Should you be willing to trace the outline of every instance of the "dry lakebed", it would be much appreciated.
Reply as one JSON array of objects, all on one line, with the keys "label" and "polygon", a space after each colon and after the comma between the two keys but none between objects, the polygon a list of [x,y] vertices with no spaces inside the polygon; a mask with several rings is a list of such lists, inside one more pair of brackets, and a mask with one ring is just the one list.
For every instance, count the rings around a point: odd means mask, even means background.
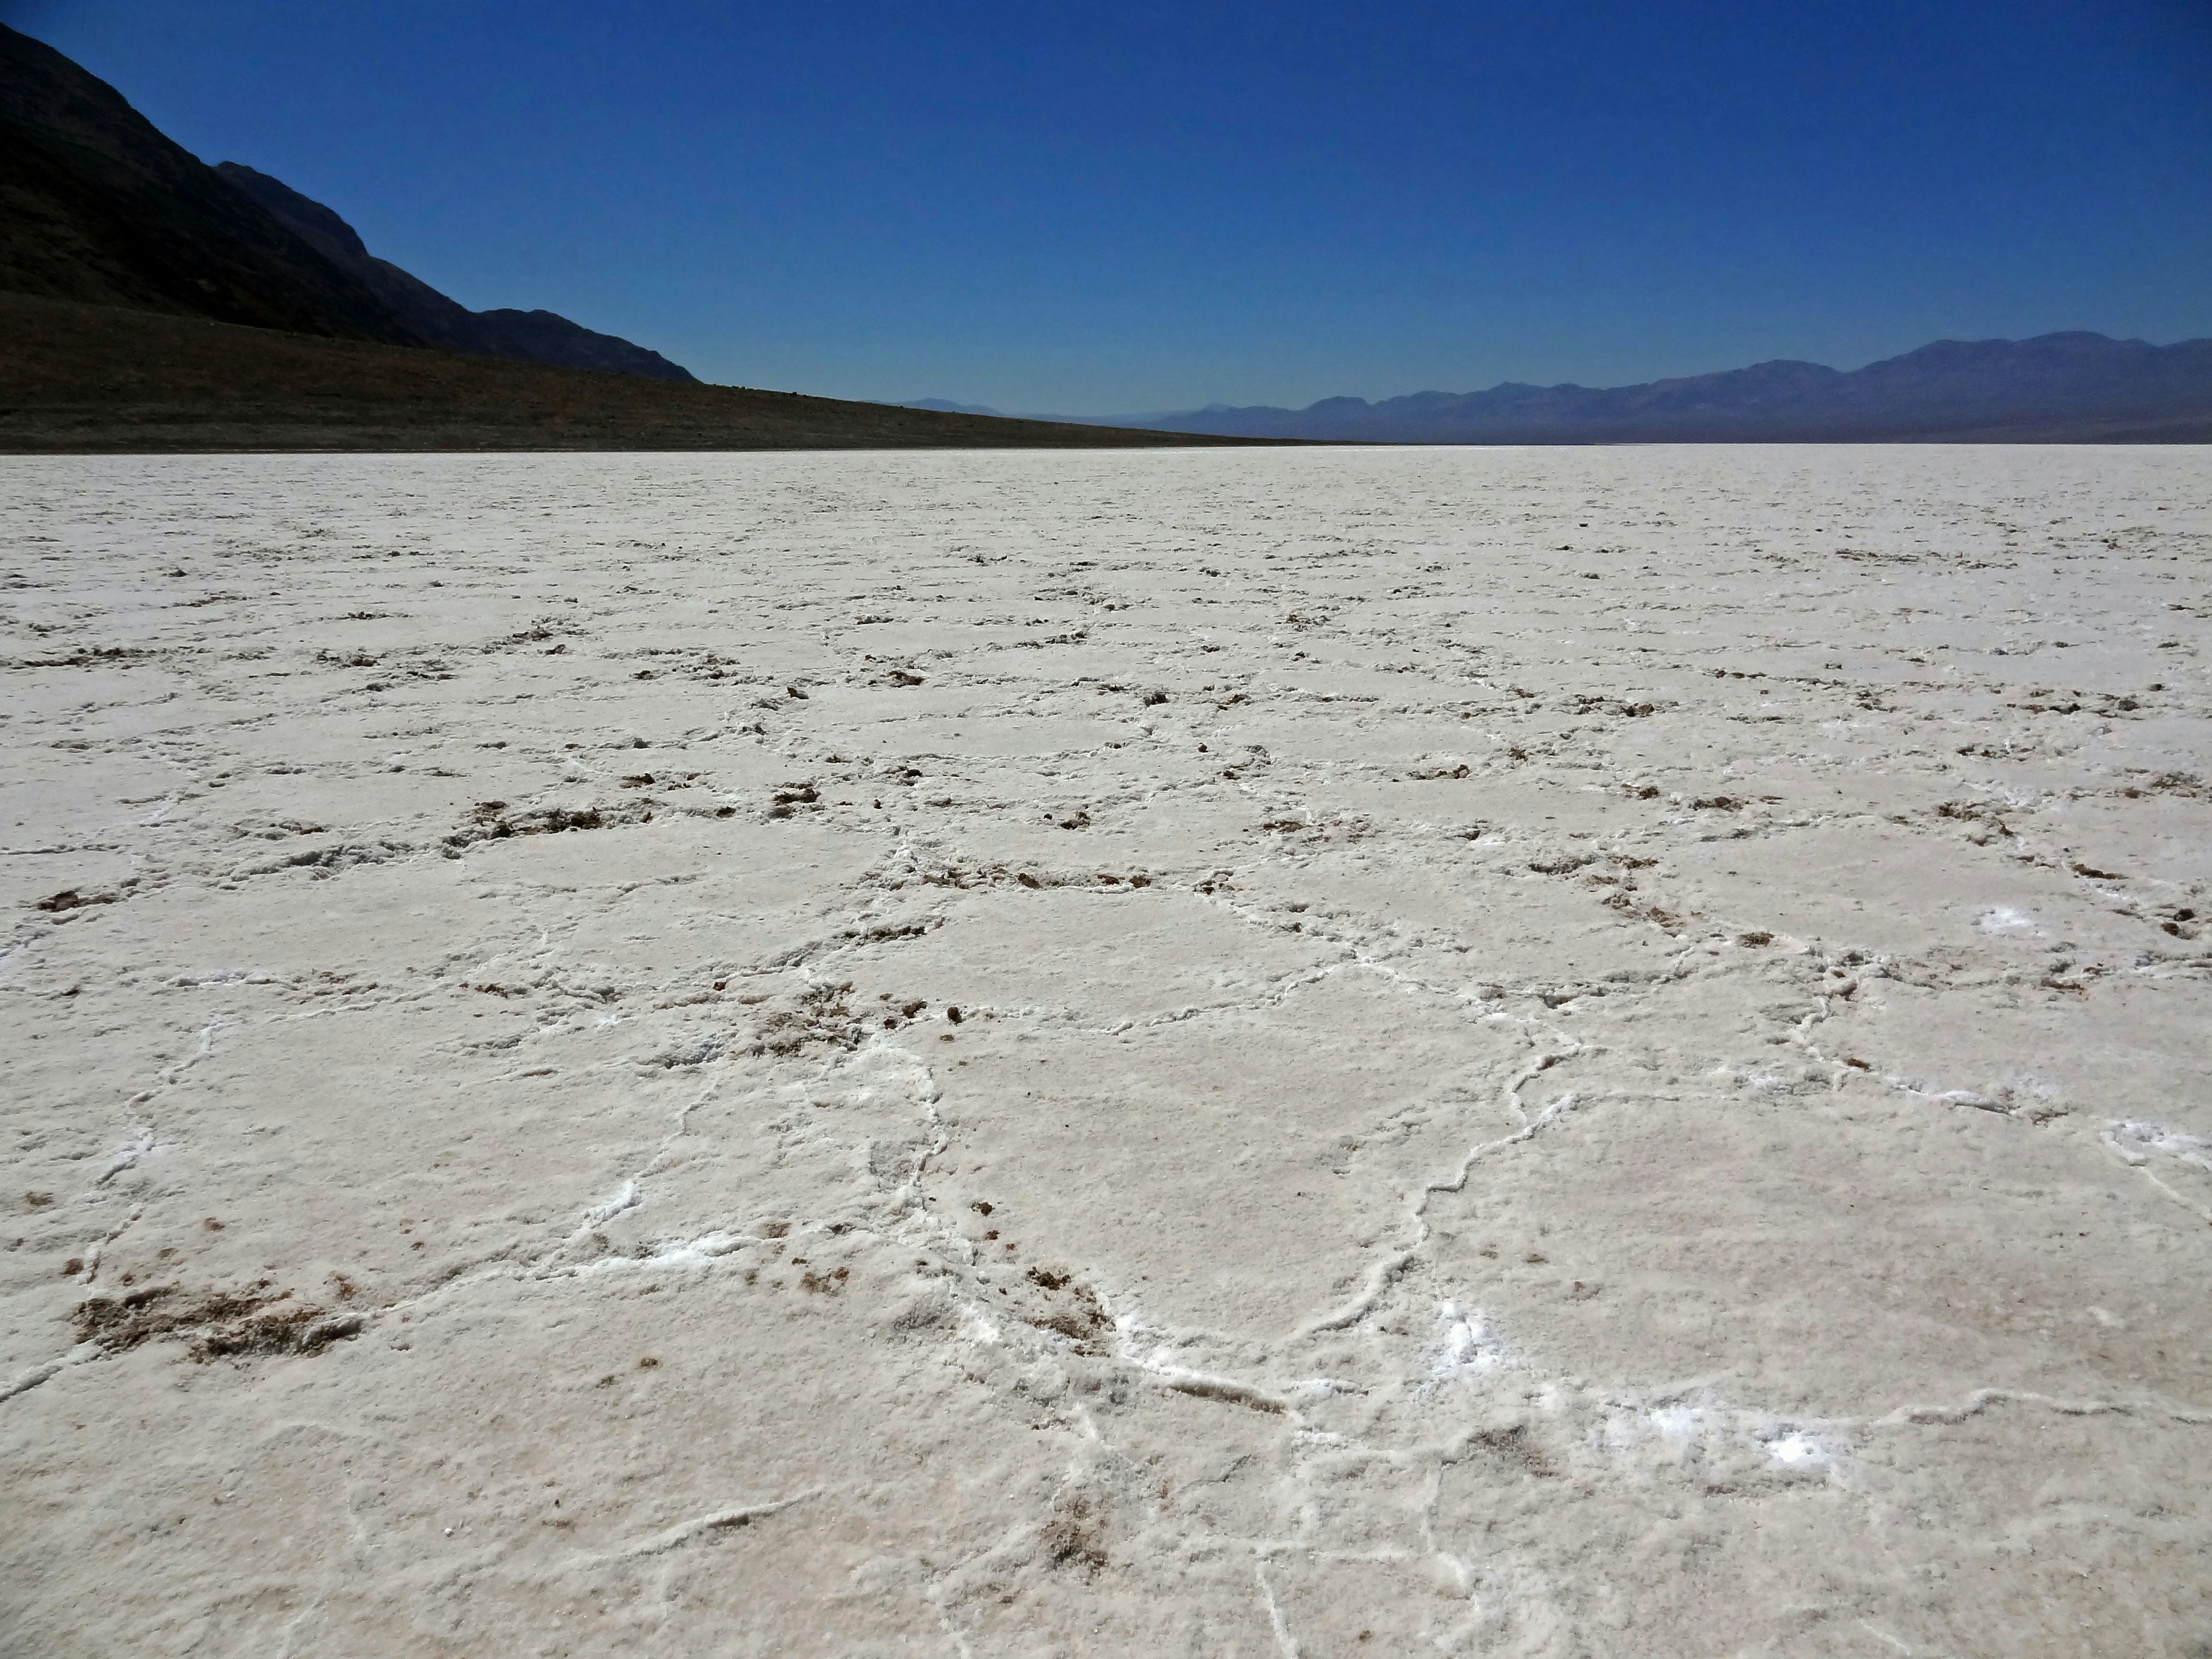
[{"label": "dry lakebed", "polygon": [[0,1650],[12,1656],[1530,1655],[2212,1655],[2212,451],[1925,447],[601,456],[237,456],[0,459],[5,938],[0,944]]}]

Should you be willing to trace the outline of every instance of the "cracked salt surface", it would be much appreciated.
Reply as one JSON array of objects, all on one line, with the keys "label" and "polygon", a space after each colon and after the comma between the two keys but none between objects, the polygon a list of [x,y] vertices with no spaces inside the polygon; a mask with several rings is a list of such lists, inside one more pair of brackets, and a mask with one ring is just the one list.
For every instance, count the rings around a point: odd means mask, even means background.
[{"label": "cracked salt surface", "polygon": [[623,1182],[618,1190],[605,1201],[586,1211],[584,1218],[586,1227],[597,1225],[636,1206],[642,1201],[637,1181],[631,1179]]},{"label": "cracked salt surface", "polygon": [[1437,1316],[1441,1332],[1431,1371],[1431,1381],[1441,1383],[1492,1371],[1509,1363],[1504,1346],[1480,1312],[1462,1312],[1456,1304],[1448,1302],[1440,1304]]},{"label": "cracked salt surface", "polygon": [[114,1153],[94,1183],[95,1187],[104,1186],[115,1176],[136,1166],[143,1158],[157,1149],[153,1130],[145,1128],[129,1144]]},{"label": "cracked salt surface", "polygon": [[2130,1164],[2140,1165],[2148,1163],[2151,1153],[2162,1153],[2212,1172],[2212,1139],[2185,1134],[2160,1124],[2122,1120],[2109,1124],[2100,1137]]},{"label": "cracked salt surface", "polygon": [[1809,1468],[1830,1465],[1833,1461],[1833,1454],[1818,1441],[1800,1432],[1791,1431],[1762,1442],[1769,1455],[1774,1462],[1790,1468]]},{"label": "cracked salt surface", "polygon": [[[2197,450],[1620,451],[9,461],[13,933],[0,939],[12,1139],[0,1274],[0,1521],[17,1640],[42,1651],[1127,1653],[2193,1653],[2212,1627],[2212,1391],[2202,1287],[2212,1254],[2206,620],[2192,575],[2212,535],[2212,472]],[[169,602],[182,556],[276,592],[249,616]],[[51,666],[56,617],[95,667]],[[2066,651],[2021,643],[2063,613]]]},{"label": "cracked salt surface", "polygon": [[2160,1124],[2134,1121],[2120,1121],[2109,1123],[2099,1139],[2136,1170],[2161,1194],[2196,1212],[2212,1225],[2212,1206],[2170,1185],[2156,1167],[2162,1158],[2187,1167],[2212,1175],[2212,1138],[2189,1135]]}]

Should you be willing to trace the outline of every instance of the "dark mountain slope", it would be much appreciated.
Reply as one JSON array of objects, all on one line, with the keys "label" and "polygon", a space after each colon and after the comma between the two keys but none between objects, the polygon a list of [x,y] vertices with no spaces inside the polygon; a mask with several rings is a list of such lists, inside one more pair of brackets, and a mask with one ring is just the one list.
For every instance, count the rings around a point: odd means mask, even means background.
[{"label": "dark mountain slope", "polygon": [[623,338],[589,330],[556,313],[543,309],[499,308],[474,313],[477,328],[476,349],[485,355],[694,384],[696,377],[661,355]]},{"label": "dark mountain slope", "polygon": [[0,25],[0,290],[154,310],[290,331],[417,345],[687,381],[690,374],[656,353],[544,311],[471,312],[392,264],[374,257],[340,216],[273,179],[234,162],[210,168],[161,133],[112,88],[43,44]]},{"label": "dark mountain slope", "polygon": [[593,331],[549,311],[504,309],[473,313],[399,267],[370,253],[357,232],[336,212],[267,175],[236,162],[218,164],[215,172],[301,237],[325,258],[350,275],[426,340],[441,349],[682,381],[694,380],[690,373],[656,353],[618,337]]},{"label": "dark mountain slope", "polygon": [[60,299],[135,307],[304,332],[416,344],[421,337],[393,311],[151,125],[113,89],[38,41],[0,25],[0,288]]},{"label": "dark mountain slope", "polygon": [[658,355],[541,310],[473,313],[369,251],[341,216],[267,176],[234,164],[210,169],[159,132],[112,88],[42,44],[0,25],[0,453],[287,450],[654,450],[896,447],[1122,447],[1193,443],[1187,435],[939,413],[701,384]]},{"label": "dark mountain slope", "polygon": [[2193,436],[2212,422],[2212,338],[2162,346],[2069,331],[2021,341],[1942,342],[1847,373],[1807,362],[1774,361],[1733,371],[1611,389],[1507,383],[1474,393],[1423,392],[1371,404],[1355,397],[1327,399],[1304,409],[1220,408],[1146,419],[1155,428],[1206,433],[1391,442],[1553,443],[1692,441],[1869,441],[1950,437],[2030,438]]}]

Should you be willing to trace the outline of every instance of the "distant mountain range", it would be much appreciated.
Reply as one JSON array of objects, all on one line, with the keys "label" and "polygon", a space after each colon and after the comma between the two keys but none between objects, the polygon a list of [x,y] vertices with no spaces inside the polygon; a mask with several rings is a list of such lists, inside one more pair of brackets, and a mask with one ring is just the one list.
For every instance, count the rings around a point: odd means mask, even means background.
[{"label": "distant mountain range", "polygon": [[[1377,402],[1334,397],[1301,410],[1224,406],[1146,416],[1001,417],[986,407],[927,398],[898,409],[764,394],[646,407],[627,394],[596,404],[590,386],[491,374],[482,361],[617,374],[701,391],[689,372],[651,350],[542,310],[471,311],[369,250],[339,214],[242,163],[206,166],[156,130],[113,88],[43,44],[0,25],[0,294],[6,350],[0,350],[0,438],[16,447],[228,446],[313,441],[346,446],[435,440],[437,446],[757,447],[783,444],[1106,445],[1188,441],[1522,444],[1721,441],[2212,441],[2212,339],[2162,346],[2076,331],[2021,341],[1942,342],[1848,373],[1796,361],[1613,389],[1505,384],[1473,393],[1426,392]],[[295,336],[296,343],[190,337],[180,323],[229,325]],[[417,349],[478,365],[404,363],[363,356],[349,343]],[[64,316],[52,307],[96,309],[101,316]]]},{"label": "distant mountain range", "polygon": [[692,375],[658,354],[542,310],[471,312],[395,265],[374,257],[339,215],[256,170],[231,161],[210,168],[155,128],[114,89],[43,44],[0,25],[0,290],[58,300],[160,312],[300,333],[406,345],[690,382]]},{"label": "distant mountain range", "polygon": [[[1849,373],[1811,362],[1778,360],[1731,371],[1610,389],[1506,383],[1474,393],[1425,392],[1374,403],[1352,396],[1328,398],[1300,410],[1217,404],[1198,410],[1123,416],[1031,416],[1218,435],[1394,443],[1539,444],[1667,441],[2212,441],[2212,338],[2160,346],[2077,331],[2019,341],[1938,342]],[[991,409],[930,398],[908,406],[991,415]]]},{"label": "distant mountain range", "polygon": [[896,406],[936,412],[988,416],[999,418],[1024,418],[1018,416],[1008,417],[1005,412],[991,407],[979,404],[965,404],[941,398],[927,398],[902,404]]}]

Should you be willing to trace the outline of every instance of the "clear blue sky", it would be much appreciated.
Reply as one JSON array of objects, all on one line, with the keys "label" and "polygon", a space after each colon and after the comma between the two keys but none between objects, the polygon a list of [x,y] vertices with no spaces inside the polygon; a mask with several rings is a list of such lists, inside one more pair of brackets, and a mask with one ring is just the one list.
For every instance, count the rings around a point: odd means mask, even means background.
[{"label": "clear blue sky", "polygon": [[471,306],[543,306],[659,349],[707,379],[860,398],[946,396],[1012,410],[1110,412],[1480,387],[1504,378],[1607,385],[1792,356],[1850,367],[1941,337],[2014,337],[2075,326],[2163,341],[2212,333],[2212,3],[2205,0],[1893,0],[1401,4],[735,3],[669,0],[0,0],[0,15],[82,62],[204,159],[244,161],[336,207],[380,252]]}]

